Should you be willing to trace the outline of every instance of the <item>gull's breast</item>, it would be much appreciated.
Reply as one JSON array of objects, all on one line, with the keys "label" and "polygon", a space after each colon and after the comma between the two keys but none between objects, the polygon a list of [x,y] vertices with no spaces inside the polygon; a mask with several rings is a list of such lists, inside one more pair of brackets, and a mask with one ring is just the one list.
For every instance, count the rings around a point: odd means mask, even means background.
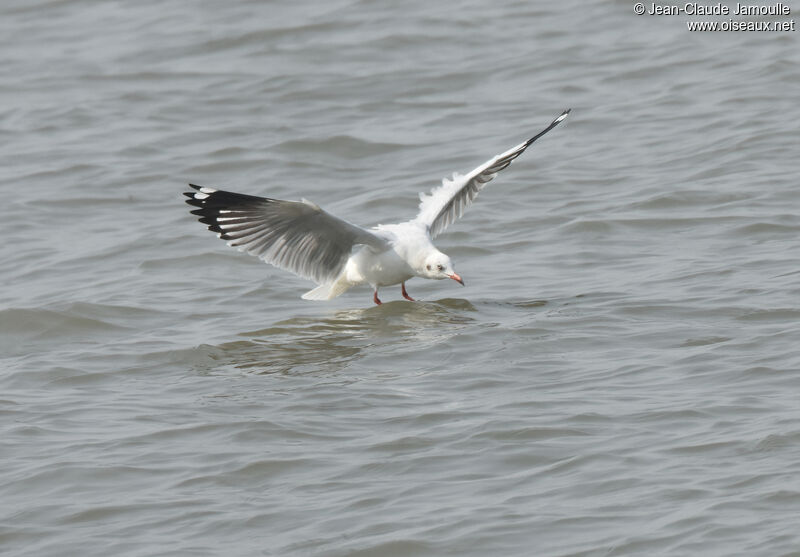
[{"label": "gull's breast", "polygon": [[346,267],[347,278],[349,282],[360,283],[366,282],[374,286],[386,286],[398,284],[416,276],[413,270],[403,258],[393,249],[388,250],[377,254],[365,246],[352,255]]}]

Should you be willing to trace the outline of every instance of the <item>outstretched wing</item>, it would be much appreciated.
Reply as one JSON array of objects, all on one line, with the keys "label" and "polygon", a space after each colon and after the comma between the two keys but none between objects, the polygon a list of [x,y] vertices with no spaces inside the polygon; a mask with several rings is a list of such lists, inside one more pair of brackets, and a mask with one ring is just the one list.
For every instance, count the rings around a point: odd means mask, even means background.
[{"label": "outstretched wing", "polygon": [[185,192],[187,203],[198,208],[190,212],[199,216],[199,220],[231,246],[260,258],[266,262],[322,284],[333,281],[340,273],[355,245],[364,244],[382,252],[388,247],[384,240],[361,228],[329,214],[314,204],[305,200],[300,202],[286,201],[234,193],[190,184],[196,191]]},{"label": "outstretched wing", "polygon": [[552,129],[567,117],[571,109],[567,109],[543,130],[525,142],[493,158],[475,169],[465,176],[454,174],[452,179],[444,178],[441,186],[432,190],[430,194],[420,194],[419,212],[415,220],[426,226],[429,230],[431,237],[435,237],[445,230],[447,226],[462,216],[465,209],[469,206],[486,184],[494,178],[497,173],[510,165],[512,161],[522,154],[532,143]]}]

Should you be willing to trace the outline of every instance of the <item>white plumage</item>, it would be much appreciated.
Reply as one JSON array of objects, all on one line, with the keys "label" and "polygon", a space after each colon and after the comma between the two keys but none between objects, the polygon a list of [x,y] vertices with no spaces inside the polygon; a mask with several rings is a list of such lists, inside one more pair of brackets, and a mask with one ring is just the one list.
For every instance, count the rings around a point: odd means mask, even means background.
[{"label": "white plumage", "polygon": [[234,193],[190,184],[195,191],[186,192],[187,203],[197,208],[191,212],[228,244],[276,266],[317,282],[318,286],[301,297],[311,300],[332,299],[355,285],[370,284],[374,290],[373,300],[379,305],[378,292],[379,287],[400,284],[402,295],[412,301],[405,289],[405,282],[414,276],[431,279],[452,279],[464,285],[448,256],[436,249],[432,241],[463,213],[489,181],[521,154],[535,141],[567,117],[569,108],[534,137],[495,157],[463,176],[456,173],[428,194],[420,194],[419,212],[414,219],[399,224],[379,225],[368,230],[335,217],[308,200],[286,201]]}]

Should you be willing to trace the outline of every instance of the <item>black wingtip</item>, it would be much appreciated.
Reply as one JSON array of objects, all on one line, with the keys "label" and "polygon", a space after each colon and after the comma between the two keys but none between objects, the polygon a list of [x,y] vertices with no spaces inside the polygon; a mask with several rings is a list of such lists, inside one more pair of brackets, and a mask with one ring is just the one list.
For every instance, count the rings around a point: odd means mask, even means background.
[{"label": "black wingtip", "polygon": [[[191,205],[201,206],[201,204],[195,202],[195,191],[190,191],[188,192],[182,192],[184,196],[188,198],[185,202]],[[199,191],[201,187],[190,183],[188,185],[198,191]]]},{"label": "black wingtip", "polygon": [[567,115],[571,112],[571,108],[569,108],[564,111],[555,119],[543,130],[534,136],[525,143],[525,149],[529,146],[539,138],[545,134],[556,126],[567,117]]}]

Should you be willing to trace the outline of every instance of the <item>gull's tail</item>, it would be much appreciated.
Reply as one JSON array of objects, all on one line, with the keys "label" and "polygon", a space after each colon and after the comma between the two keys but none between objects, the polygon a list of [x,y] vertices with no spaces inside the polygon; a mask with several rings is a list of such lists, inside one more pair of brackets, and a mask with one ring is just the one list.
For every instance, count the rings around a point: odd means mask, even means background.
[{"label": "gull's tail", "polygon": [[323,284],[307,292],[301,296],[302,299],[309,300],[329,300],[339,296],[348,290],[353,285],[342,276],[340,276],[335,282],[331,283]]}]

